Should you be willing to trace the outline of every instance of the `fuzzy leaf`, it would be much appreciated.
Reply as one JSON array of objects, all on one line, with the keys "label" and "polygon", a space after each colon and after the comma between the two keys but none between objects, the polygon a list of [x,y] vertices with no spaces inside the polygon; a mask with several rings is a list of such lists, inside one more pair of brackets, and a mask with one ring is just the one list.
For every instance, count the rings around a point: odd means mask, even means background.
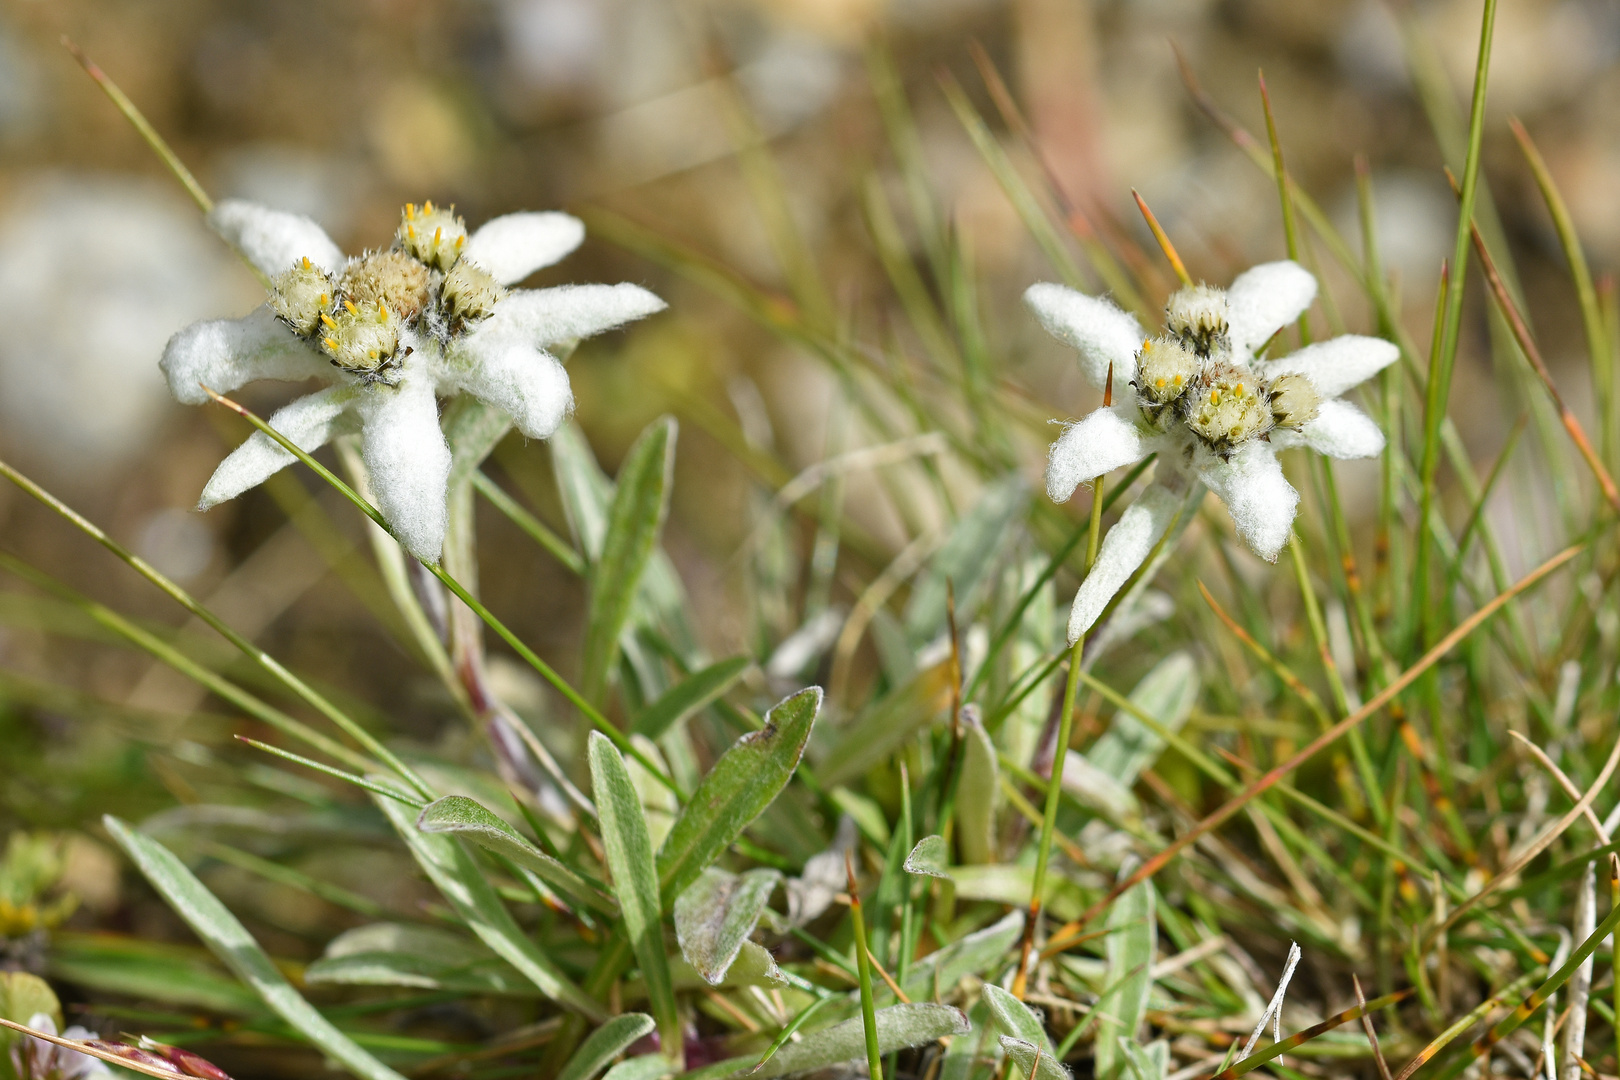
[{"label": "fuzzy leaf", "polygon": [[983,993],[998,1027],[1013,1038],[1040,1049],[1046,1057],[1052,1058],[1056,1063],[1056,1051],[1047,1034],[1043,1022],[1029,1007],[1005,990],[995,984],[986,984]]},{"label": "fuzzy leaf", "polygon": [[[759,1059],[757,1055],[733,1058],[686,1074],[681,1080],[721,1080],[726,1077],[747,1075],[752,1080],[773,1080],[777,1077],[818,1069],[865,1057],[866,1049],[863,1020],[856,1017],[804,1035],[801,1041],[785,1045],[757,1071],[751,1071]],[[930,1043],[942,1037],[960,1035],[970,1030],[967,1018],[957,1009],[944,1005],[914,1003],[894,1005],[877,1011],[875,1015],[880,1053],[885,1054]]]},{"label": "fuzzy leaf", "polygon": [[[754,986],[783,989],[791,985],[787,977],[768,950],[752,940],[744,939],[737,954],[718,986],[727,989]],[[712,985],[683,957],[673,957],[671,963],[672,982],[678,992],[702,990]],[[627,983],[627,995],[634,984]]]},{"label": "fuzzy leaf", "polygon": [[945,839],[938,835],[929,835],[918,841],[904,861],[903,868],[907,873],[951,880],[947,867],[949,860],[949,847]]},{"label": "fuzzy leaf", "polygon": [[454,837],[425,833],[417,829],[412,808],[383,796],[373,796],[373,800],[405,841],[419,865],[469,929],[496,954],[511,964],[550,998],[596,1021],[607,1016],[601,1004],[582,992],[533,942],[519,927],[470,854]]},{"label": "fuzzy leaf", "polygon": [[982,996],[968,1009],[967,1016],[972,1029],[967,1033],[954,1039],[944,1053],[938,1080],[972,1080],[977,1077],[990,1077],[1000,1058],[999,1043],[988,1039],[990,1024],[990,1011]]},{"label": "fuzzy leaf", "polygon": [[[653,1018],[643,1013],[628,1013],[610,1019],[590,1035],[579,1047],[557,1076],[555,1080],[591,1080],[632,1044],[652,1031],[656,1025]],[[668,1065],[665,1061],[662,1066],[667,1070]]]},{"label": "fuzzy leaf", "polygon": [[109,814],[102,819],[107,830],[151,884],[225,965],[257,992],[267,1005],[293,1028],[356,1075],[371,1080],[402,1080],[398,1073],[387,1067],[341,1032],[296,991],[245,928],[172,852],[156,841],[139,833]]},{"label": "fuzzy leaf", "polygon": [[963,756],[956,801],[956,819],[959,829],[959,842],[963,861],[972,864],[988,864],[995,861],[996,848],[995,816],[999,790],[999,769],[996,748],[979,719],[977,709],[964,708],[962,712],[963,724]]},{"label": "fuzzy leaf", "polygon": [[1133,1043],[1146,1010],[1152,982],[1151,968],[1156,948],[1156,895],[1150,879],[1127,890],[1110,907],[1105,926],[1110,931],[1105,940],[1106,967],[1105,985],[1113,988],[1102,1003],[1096,1041],[1096,1075],[1099,1080],[1118,1080],[1126,1070],[1127,1060],[1120,1050],[1121,1040]]},{"label": "fuzzy leaf", "polygon": [[1134,1080],[1163,1080],[1168,1072],[1169,1056],[1169,1043],[1164,1039],[1155,1040],[1144,1047],[1131,1040],[1120,1037],[1120,1049],[1124,1054]]},{"label": "fuzzy leaf", "polygon": [[231,1016],[261,1015],[265,1007],[259,997],[213,962],[211,955],[194,949],[105,934],[79,936],[62,934],[54,938],[48,960],[50,976],[87,988],[180,1006],[205,1009]]},{"label": "fuzzy leaf", "polygon": [[821,688],[812,687],[783,700],[767,713],[765,728],[740,737],[718,760],[691,797],[659,850],[657,863],[664,907],[672,907],[676,898],[709,866],[776,797],[796,770],[822,701]]},{"label": "fuzzy leaf", "polygon": [[582,664],[582,691],[588,699],[600,702],[618,652],[620,635],[629,619],[636,594],[666,516],[673,468],[676,425],[672,418],[663,418],[648,426],[632,446],[622,466],[608,514],[600,558],[592,565],[589,577],[590,589]]},{"label": "fuzzy leaf", "polygon": [[[1004,1052],[1016,1064],[1026,1077],[1030,1077],[1031,1070],[1038,1067],[1039,1075],[1030,1080],[1071,1080],[1071,1075],[1049,1048],[1038,1049],[1036,1044],[1012,1036],[1004,1035],[998,1040]],[[1037,1067],[1037,1055],[1040,1060]]]},{"label": "fuzzy leaf", "polygon": [[436,800],[421,811],[416,820],[416,828],[425,833],[453,833],[500,854],[529,870],[571,899],[609,915],[617,914],[617,905],[565,865],[535,847],[505,821],[475,800],[463,796],[451,795]]},{"label": "fuzzy leaf", "polygon": [[590,733],[588,755],[604,850],[621,908],[621,920],[646,984],[650,1006],[666,1046],[680,1047],[680,1025],[662,933],[659,881],[643,809],[623,760],[611,741],[599,732]]},{"label": "fuzzy leaf", "polygon": [[952,942],[912,965],[902,987],[913,1000],[933,999],[936,987],[942,993],[949,992],[964,976],[972,975],[988,981],[993,980],[1002,964],[1009,960],[1009,952],[1020,938],[1026,917],[1022,910],[1014,910],[995,923]]},{"label": "fuzzy leaf", "polygon": [[614,1065],[605,1075],[603,1080],[657,1080],[672,1073],[673,1069],[669,1060],[660,1054],[648,1054],[625,1060]]},{"label": "fuzzy leaf", "polygon": [[752,932],[781,876],[780,872],[772,869],[756,869],[739,876],[711,867],[678,897],[674,905],[675,928],[683,955],[707,982],[718,986],[735,959],[744,941]]},{"label": "fuzzy leaf", "polygon": [[[1130,695],[1131,702],[1172,732],[1180,731],[1200,693],[1200,681],[1194,659],[1186,652],[1175,652],[1161,661],[1141,679]],[[1165,742],[1130,712],[1118,710],[1104,733],[1086,753],[1086,759],[1128,792],[1143,769],[1151,765],[1163,751]]]},{"label": "fuzzy leaf", "polygon": [[520,997],[540,996],[538,990],[518,971],[479,942],[440,927],[390,923],[372,923],[346,931],[328,944],[324,957],[305,968],[304,981],[311,984],[372,985],[401,986]]},{"label": "fuzzy leaf", "polygon": [[752,665],[752,658],[739,656],[718,662],[692,674],[665,692],[637,715],[631,726],[631,732],[655,740],[692,714],[712,703],[730,689]]}]

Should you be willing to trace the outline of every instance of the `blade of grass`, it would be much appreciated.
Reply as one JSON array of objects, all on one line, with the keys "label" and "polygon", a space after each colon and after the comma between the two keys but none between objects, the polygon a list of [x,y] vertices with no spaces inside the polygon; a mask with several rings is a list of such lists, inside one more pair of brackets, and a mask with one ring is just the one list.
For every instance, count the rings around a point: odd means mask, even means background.
[{"label": "blade of grass", "polygon": [[1314,1039],[1351,1021],[1367,1018],[1372,1012],[1399,1003],[1413,992],[1409,989],[1388,994],[1345,1010],[1247,1057],[1240,1062],[1212,1075],[1208,1080],[1234,1080]]},{"label": "blade of grass", "polygon": [[418,809],[426,805],[424,801],[398,789],[328,766],[316,761],[245,736],[236,735],[237,740],[258,750],[317,771],[363,789],[401,802]]},{"label": "blade of grass", "polygon": [[848,894],[850,899],[850,914],[856,956],[861,1010],[870,1080],[882,1080],[883,1074],[882,1058],[873,999],[872,976],[872,962],[867,943],[867,937],[860,898],[851,855],[846,851],[845,858]]},{"label": "blade of grass", "polygon": [[472,482],[474,489],[575,576],[584,576],[586,572],[586,561],[563,539],[532,514],[480,470],[473,473]]}]

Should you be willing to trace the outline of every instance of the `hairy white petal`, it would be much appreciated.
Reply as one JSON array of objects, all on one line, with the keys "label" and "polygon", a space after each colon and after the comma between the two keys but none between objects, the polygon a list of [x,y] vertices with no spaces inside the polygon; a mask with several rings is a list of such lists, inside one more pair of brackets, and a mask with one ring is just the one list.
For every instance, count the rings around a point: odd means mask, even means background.
[{"label": "hairy white petal", "polygon": [[[353,426],[346,414],[357,392],[349,386],[335,386],[295,400],[272,414],[268,424],[304,451],[312,452],[324,445],[335,435]],[[199,510],[207,510],[259,484],[298,459],[263,432],[256,431],[220,463],[205,487],[198,505]]]},{"label": "hairy white petal", "polygon": [[1106,472],[1137,462],[1148,452],[1141,432],[1131,414],[1137,412],[1133,406],[1116,405],[1095,410],[1080,421],[1066,425],[1062,435],[1050,446],[1046,476],[1049,497],[1056,503],[1067,502],[1078,485]]},{"label": "hairy white petal", "polygon": [[573,216],[558,212],[519,212],[491,219],[469,237],[462,255],[487,271],[501,284],[510,284],[520,281],[538,269],[554,264],[576,249],[583,241],[585,230],[583,223]]},{"label": "hairy white petal", "polygon": [[1182,502],[1182,495],[1156,483],[1148,486],[1134,503],[1128,507],[1103,539],[1096,560],[1076,594],[1068,622],[1068,640],[1071,645],[1096,622],[1110,600],[1147,558],[1174,518]]},{"label": "hairy white petal", "polygon": [[566,371],[558,361],[546,352],[522,340],[488,338],[479,340],[476,347],[465,346],[457,350],[460,372],[452,377],[454,388],[469,392],[483,401],[508,413],[519,430],[530,438],[549,438],[572,409],[573,399]]},{"label": "hairy white petal", "polygon": [[1234,280],[1228,291],[1229,327],[1233,349],[1239,362],[1247,361],[1255,351],[1284,326],[1298,318],[1309,306],[1317,291],[1317,279],[1300,265],[1288,259],[1255,266]]},{"label": "hairy white petal", "polygon": [[1268,362],[1265,366],[1265,376],[1269,379],[1285,373],[1297,373],[1306,375],[1323,398],[1336,398],[1398,360],[1399,350],[1394,344],[1381,339],[1357,335],[1342,335],[1301,349],[1287,356]]},{"label": "hairy white petal", "polygon": [[439,425],[437,402],[431,380],[409,372],[397,387],[375,386],[362,393],[356,405],[363,419],[363,454],[378,507],[406,549],[422,562],[434,563],[439,559],[447,525],[447,483],[452,456]]},{"label": "hairy white petal", "polygon": [[333,367],[300,340],[263,305],[242,319],[197,322],[174,335],[168,342],[159,365],[176,399],[185,404],[204,404],[210,399],[201,387],[205,386],[224,394],[257,379],[301,380],[313,377],[330,377]]},{"label": "hairy white petal", "polygon": [[1242,538],[1257,555],[1273,563],[1288,538],[1299,500],[1298,494],[1287,481],[1271,444],[1256,440],[1239,447],[1224,461],[1208,451],[1201,451],[1194,463],[1198,476],[1226,505]]},{"label": "hairy white petal", "polygon": [[301,258],[307,257],[317,266],[329,272],[337,272],[345,262],[345,255],[317,223],[305,216],[275,210],[244,200],[228,199],[217,204],[208,216],[208,224],[229,244],[241,252],[253,266],[266,275],[273,276],[285,271]]},{"label": "hairy white petal", "polygon": [[[1294,439],[1325,455],[1340,459],[1371,458],[1382,452],[1386,437],[1373,419],[1354,405],[1339,399],[1332,399],[1322,403],[1316,416],[1303,427]],[[1274,435],[1273,444],[1281,446]]]},{"label": "hairy white petal", "polygon": [[468,346],[480,349],[479,339],[522,339],[542,348],[571,340],[589,337],[662,310],[667,306],[664,301],[640,286],[626,283],[615,285],[589,284],[513,292],[498,303],[494,314],[469,335]]},{"label": "hairy white petal", "polygon": [[1116,391],[1135,376],[1135,354],[1141,346],[1145,336],[1134,316],[1123,311],[1106,298],[1095,298],[1058,284],[1038,283],[1029,287],[1024,294],[1025,302],[1049,333],[1078,350],[1081,354],[1083,374],[1090,384],[1100,389],[1105,385],[1109,367],[1112,362]]}]

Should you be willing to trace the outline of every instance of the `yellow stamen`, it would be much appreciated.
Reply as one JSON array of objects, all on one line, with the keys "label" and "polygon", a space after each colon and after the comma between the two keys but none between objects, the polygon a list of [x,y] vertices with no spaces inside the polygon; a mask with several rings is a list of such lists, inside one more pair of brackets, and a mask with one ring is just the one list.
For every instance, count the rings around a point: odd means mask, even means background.
[{"label": "yellow stamen", "polygon": [[411,203],[407,203],[405,209],[405,215],[408,220],[414,220],[415,216],[415,206]]},{"label": "yellow stamen", "polygon": [[434,211],[434,207],[431,200],[427,200],[424,205],[425,214],[426,213],[431,215]]},{"label": "yellow stamen", "polygon": [[302,268],[306,270],[312,269],[312,265],[310,259],[306,256],[302,258]]},{"label": "yellow stamen", "polygon": [[389,320],[389,312],[384,303],[380,299],[377,303],[379,321],[385,323]]},{"label": "yellow stamen", "polygon": [[322,293],[319,298],[318,305],[324,307],[330,303],[330,299],[328,294]]},{"label": "yellow stamen", "polygon": [[460,251],[466,240],[466,236],[464,234],[457,237],[455,244],[456,249]]},{"label": "yellow stamen", "polygon": [[324,311],[320,315],[321,322],[329,328],[334,330],[338,329],[336,324]]},{"label": "yellow stamen", "polygon": [[434,246],[437,247],[442,243],[442,227],[436,228],[433,240]]},{"label": "yellow stamen", "polygon": [[352,314],[359,314],[358,309],[354,303],[350,300],[346,299],[344,302],[346,309]]},{"label": "yellow stamen", "polygon": [[328,337],[328,338],[323,339],[323,343],[327,349],[335,352],[338,347],[337,341],[333,338]]},{"label": "yellow stamen", "polygon": [[413,225],[407,225],[407,234],[409,239],[414,242],[416,238],[415,230]]}]

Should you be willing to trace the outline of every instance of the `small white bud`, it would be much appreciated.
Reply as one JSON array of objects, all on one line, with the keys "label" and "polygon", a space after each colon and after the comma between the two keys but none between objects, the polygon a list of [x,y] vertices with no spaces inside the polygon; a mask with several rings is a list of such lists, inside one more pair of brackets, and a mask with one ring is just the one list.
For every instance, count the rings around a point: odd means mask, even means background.
[{"label": "small white bud", "polygon": [[447,271],[456,263],[466,242],[468,234],[463,220],[454,214],[453,210],[435,206],[430,200],[421,207],[411,204],[405,205],[395,239],[398,247],[430,268]]},{"label": "small white bud", "polygon": [[1186,425],[1215,450],[1224,452],[1270,431],[1274,424],[1267,388],[1255,373],[1228,363],[1216,362],[1209,365],[1194,387],[1181,401]]},{"label": "small white bud", "polygon": [[430,271],[420,262],[403,252],[391,250],[371,253],[349,261],[338,283],[342,297],[362,309],[375,309],[379,302],[408,323],[415,320],[429,299]]},{"label": "small white bud", "polygon": [[1272,381],[1269,388],[1271,410],[1277,426],[1298,430],[1316,416],[1322,400],[1321,395],[1307,376],[1296,373],[1282,374]]},{"label": "small white bud", "polygon": [[1200,355],[1207,356],[1228,347],[1228,303],[1225,291],[1205,284],[1182,287],[1165,304],[1166,327]]},{"label": "small white bud", "polygon": [[332,310],[335,291],[331,278],[306,257],[273,280],[269,302],[271,309],[280,320],[301,336],[307,336],[319,326],[321,315]]},{"label": "small white bud", "polygon": [[497,303],[506,295],[506,290],[485,270],[469,260],[462,259],[447,273],[442,286],[442,295],[444,308],[453,326],[479,321],[491,314]]},{"label": "small white bud", "polygon": [[1165,336],[1144,342],[1137,358],[1137,370],[1133,381],[1138,393],[1154,405],[1163,406],[1176,401],[1188,390],[1197,378],[1203,365],[1198,356],[1177,338]]}]

